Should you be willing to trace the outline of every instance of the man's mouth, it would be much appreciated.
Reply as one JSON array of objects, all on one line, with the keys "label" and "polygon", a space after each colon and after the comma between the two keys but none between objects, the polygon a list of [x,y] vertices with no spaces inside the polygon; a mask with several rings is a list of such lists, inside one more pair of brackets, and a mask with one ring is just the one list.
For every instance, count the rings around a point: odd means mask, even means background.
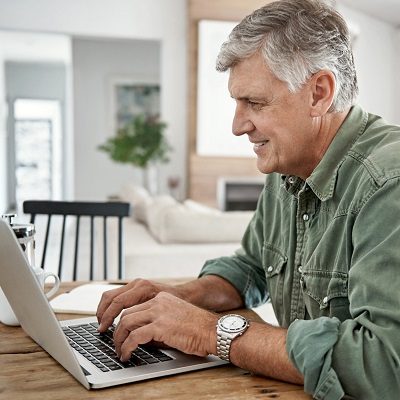
[{"label": "man's mouth", "polygon": [[254,150],[256,150],[260,148],[265,145],[268,141],[267,140],[265,141],[254,143]]}]

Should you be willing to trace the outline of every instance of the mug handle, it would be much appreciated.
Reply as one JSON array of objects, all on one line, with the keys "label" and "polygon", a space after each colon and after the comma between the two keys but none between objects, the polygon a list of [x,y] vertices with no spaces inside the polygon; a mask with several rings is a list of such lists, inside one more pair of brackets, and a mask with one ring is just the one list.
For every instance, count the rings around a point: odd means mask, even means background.
[{"label": "mug handle", "polygon": [[59,277],[55,274],[51,272],[44,272],[44,276],[43,281],[44,283],[46,281],[48,277],[53,277],[55,281],[54,284],[54,286],[46,293],[45,294],[48,299],[52,297],[58,290],[60,286],[60,281]]}]

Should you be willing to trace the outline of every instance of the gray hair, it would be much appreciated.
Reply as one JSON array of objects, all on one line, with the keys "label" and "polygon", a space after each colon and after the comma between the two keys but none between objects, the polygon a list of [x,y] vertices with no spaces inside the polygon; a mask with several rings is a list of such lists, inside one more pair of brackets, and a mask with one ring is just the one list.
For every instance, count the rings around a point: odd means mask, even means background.
[{"label": "gray hair", "polygon": [[231,68],[241,61],[251,56],[259,51],[263,56],[266,63],[274,75],[282,81],[286,82],[290,91],[295,93],[305,83],[310,76],[321,70],[329,70],[335,75],[336,81],[335,97],[329,112],[341,112],[353,104],[358,92],[357,80],[352,51],[349,31],[343,17],[335,10],[320,0],[281,0],[270,3],[247,16],[233,29],[228,39],[222,46],[217,59],[217,70],[222,72]]}]

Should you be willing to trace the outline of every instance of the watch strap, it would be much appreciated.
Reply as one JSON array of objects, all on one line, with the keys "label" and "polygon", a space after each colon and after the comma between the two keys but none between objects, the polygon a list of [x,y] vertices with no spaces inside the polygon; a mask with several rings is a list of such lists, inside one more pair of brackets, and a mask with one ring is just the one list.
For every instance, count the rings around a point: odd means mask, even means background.
[{"label": "watch strap", "polygon": [[217,356],[221,359],[230,362],[230,349],[232,340],[233,339],[229,337],[220,332],[217,332]]}]

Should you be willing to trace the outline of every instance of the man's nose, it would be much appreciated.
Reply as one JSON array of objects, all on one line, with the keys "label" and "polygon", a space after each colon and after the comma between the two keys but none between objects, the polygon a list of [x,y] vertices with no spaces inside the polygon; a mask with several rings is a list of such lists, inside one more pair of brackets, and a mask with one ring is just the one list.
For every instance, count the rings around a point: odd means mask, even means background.
[{"label": "man's nose", "polygon": [[249,118],[248,117],[246,112],[244,112],[240,106],[237,106],[235,112],[235,113],[232,124],[232,131],[235,136],[240,136],[249,132],[253,131],[255,128],[253,124]]}]

